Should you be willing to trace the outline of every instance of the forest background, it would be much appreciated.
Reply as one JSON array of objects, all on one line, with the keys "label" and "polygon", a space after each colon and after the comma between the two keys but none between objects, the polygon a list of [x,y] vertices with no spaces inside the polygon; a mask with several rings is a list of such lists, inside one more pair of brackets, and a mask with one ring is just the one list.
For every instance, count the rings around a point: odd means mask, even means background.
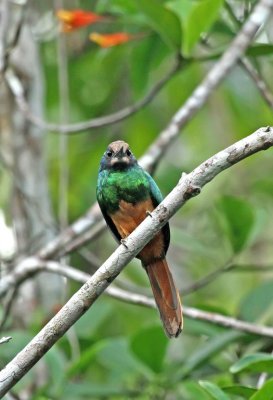
[{"label": "forest background", "polygon": [[[4,368],[20,352],[62,306],[114,251],[117,245],[103,223],[96,203],[95,190],[100,158],[110,142],[119,139],[127,141],[135,155],[153,175],[164,196],[176,186],[183,172],[188,174],[200,164],[222,150],[244,138],[257,146],[256,152],[272,146],[272,126],[273,104],[272,68],[273,64],[273,1],[175,0],[123,0],[27,2],[2,0],[0,27],[0,253],[1,270],[0,291],[1,300],[0,317],[0,367]],[[183,334],[174,341],[165,337],[158,314],[154,309],[147,277],[138,260],[134,259],[111,284],[112,293],[103,294],[92,306],[48,352],[43,348],[37,365],[28,372],[31,362],[5,380],[0,371],[0,393],[8,393],[4,399],[178,399],[270,399],[273,391],[272,322],[273,273],[272,182],[273,158],[270,149],[252,156],[225,171],[207,185],[196,198],[190,199],[171,219],[171,244],[167,257],[182,295],[186,315]],[[260,132],[268,136],[267,142],[259,145]],[[243,157],[235,153],[235,163],[248,155],[247,150]],[[262,127],[253,140],[246,137]]]}]

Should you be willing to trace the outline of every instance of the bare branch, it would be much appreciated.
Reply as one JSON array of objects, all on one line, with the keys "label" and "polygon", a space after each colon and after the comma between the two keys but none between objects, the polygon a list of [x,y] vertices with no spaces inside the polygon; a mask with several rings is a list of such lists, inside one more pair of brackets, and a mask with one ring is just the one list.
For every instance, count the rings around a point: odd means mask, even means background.
[{"label": "bare branch", "polygon": [[112,114],[73,124],[62,124],[50,123],[35,115],[31,110],[25,98],[23,87],[18,77],[11,71],[5,75],[10,88],[15,98],[17,104],[20,110],[26,118],[32,123],[42,129],[45,130],[66,134],[77,133],[88,129],[97,128],[115,123],[121,121],[138,112],[151,102],[160,91],[181,68],[182,62],[182,58],[177,56],[177,60],[171,68],[163,78],[157,82],[144,98],[132,105],[124,108]]},{"label": "bare branch", "polygon": [[[256,152],[267,149],[273,145],[273,128],[268,127],[260,129],[254,133],[213,156],[195,169],[188,175],[183,175],[177,185],[152,213],[150,217],[145,219],[126,240],[126,246],[122,243],[116,250],[95,273],[71,298],[55,316],[33,339],[0,373],[0,395],[4,395],[11,387],[25,375],[28,371],[53,345],[91,306],[127,264],[182,206],[192,197],[198,195],[203,187],[221,172]],[[214,319],[219,322],[223,316]],[[271,328],[263,327],[264,331]]]}]

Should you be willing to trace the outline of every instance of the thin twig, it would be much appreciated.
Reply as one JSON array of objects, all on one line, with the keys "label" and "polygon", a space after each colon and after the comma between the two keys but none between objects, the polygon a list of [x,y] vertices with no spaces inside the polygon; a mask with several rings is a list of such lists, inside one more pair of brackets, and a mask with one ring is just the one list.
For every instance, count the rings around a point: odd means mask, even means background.
[{"label": "thin twig", "polygon": [[181,295],[184,296],[188,295],[201,289],[208,285],[224,273],[231,272],[252,272],[250,273],[257,272],[273,272],[273,266],[267,265],[242,265],[234,263],[233,264],[231,260],[221,267],[211,272],[192,284],[185,288],[180,291]]},{"label": "thin twig", "polygon": [[230,261],[228,261],[221,267],[211,272],[192,284],[182,290],[181,293],[182,296],[185,296],[197,291],[206,286],[212,282],[219,276],[223,273],[231,270],[235,268],[236,265],[234,264]]},{"label": "thin twig", "polygon": [[13,338],[9,336],[10,337],[2,337],[0,340],[0,345],[6,343],[7,343]]},{"label": "thin twig", "polygon": [[6,303],[4,306],[3,314],[2,318],[0,322],[0,332],[2,331],[4,327],[11,310],[13,304],[16,298],[18,287],[19,286],[15,284],[9,292],[7,296],[8,296]]},{"label": "thin twig", "polygon": [[19,78],[15,75],[13,71],[10,71],[6,78],[10,88],[15,98],[18,107],[25,117],[28,120],[35,125],[44,130],[66,134],[78,133],[88,129],[97,128],[116,123],[121,121],[138,112],[151,102],[160,91],[181,68],[182,62],[181,57],[177,57],[177,60],[163,78],[157,82],[144,98],[132,105],[124,108],[114,113],[101,117],[96,118],[86,121],[80,122],[73,124],[59,124],[47,122],[34,114],[30,109],[25,97],[23,87]]},{"label": "thin twig", "polygon": [[248,74],[252,79],[255,83],[258,90],[265,101],[269,106],[273,111],[273,94],[267,83],[266,83],[264,79],[260,74],[253,66],[249,60],[248,58],[244,57],[240,60],[240,65],[245,69]]},{"label": "thin twig", "polygon": [[[152,213],[150,217],[145,219],[126,239],[126,246],[122,243],[116,250],[95,273],[70,299],[63,307],[32,340],[0,373],[0,396],[4,394],[16,384],[30,369],[56,342],[91,306],[110,284],[126,265],[151,239],[188,200],[199,194],[202,188],[224,170],[253,154],[273,146],[273,128],[267,127],[259,130],[211,157],[187,175],[183,175],[177,185]],[[215,323],[224,323],[223,316],[210,316],[205,318],[214,319]],[[262,327],[263,335],[273,335],[272,328]]]}]

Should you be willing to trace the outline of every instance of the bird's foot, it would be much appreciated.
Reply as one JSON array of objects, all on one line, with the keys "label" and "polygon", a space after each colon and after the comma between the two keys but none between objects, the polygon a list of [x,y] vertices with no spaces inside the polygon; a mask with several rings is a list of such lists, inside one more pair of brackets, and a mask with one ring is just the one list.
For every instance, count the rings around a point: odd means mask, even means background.
[{"label": "bird's foot", "polygon": [[126,244],[126,239],[121,239],[120,242],[126,249],[128,249],[127,242]]},{"label": "bird's foot", "polygon": [[188,174],[184,172],[182,172],[181,177],[179,181],[180,184],[185,178],[186,178]]},{"label": "bird's foot", "polygon": [[152,219],[152,212],[148,210],[146,210],[146,215],[151,217]]}]

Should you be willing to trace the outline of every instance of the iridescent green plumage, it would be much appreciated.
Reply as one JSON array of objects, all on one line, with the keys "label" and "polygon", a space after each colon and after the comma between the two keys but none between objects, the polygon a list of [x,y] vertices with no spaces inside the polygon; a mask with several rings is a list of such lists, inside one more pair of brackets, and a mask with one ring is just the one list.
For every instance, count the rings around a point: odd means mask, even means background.
[{"label": "iridescent green plumage", "polygon": [[123,199],[128,202],[133,203],[146,199],[150,196],[150,183],[144,170],[137,165],[133,165],[125,170],[103,170],[99,172],[99,175],[97,189],[97,197],[100,204],[110,212],[118,211],[119,206],[119,201]]}]

